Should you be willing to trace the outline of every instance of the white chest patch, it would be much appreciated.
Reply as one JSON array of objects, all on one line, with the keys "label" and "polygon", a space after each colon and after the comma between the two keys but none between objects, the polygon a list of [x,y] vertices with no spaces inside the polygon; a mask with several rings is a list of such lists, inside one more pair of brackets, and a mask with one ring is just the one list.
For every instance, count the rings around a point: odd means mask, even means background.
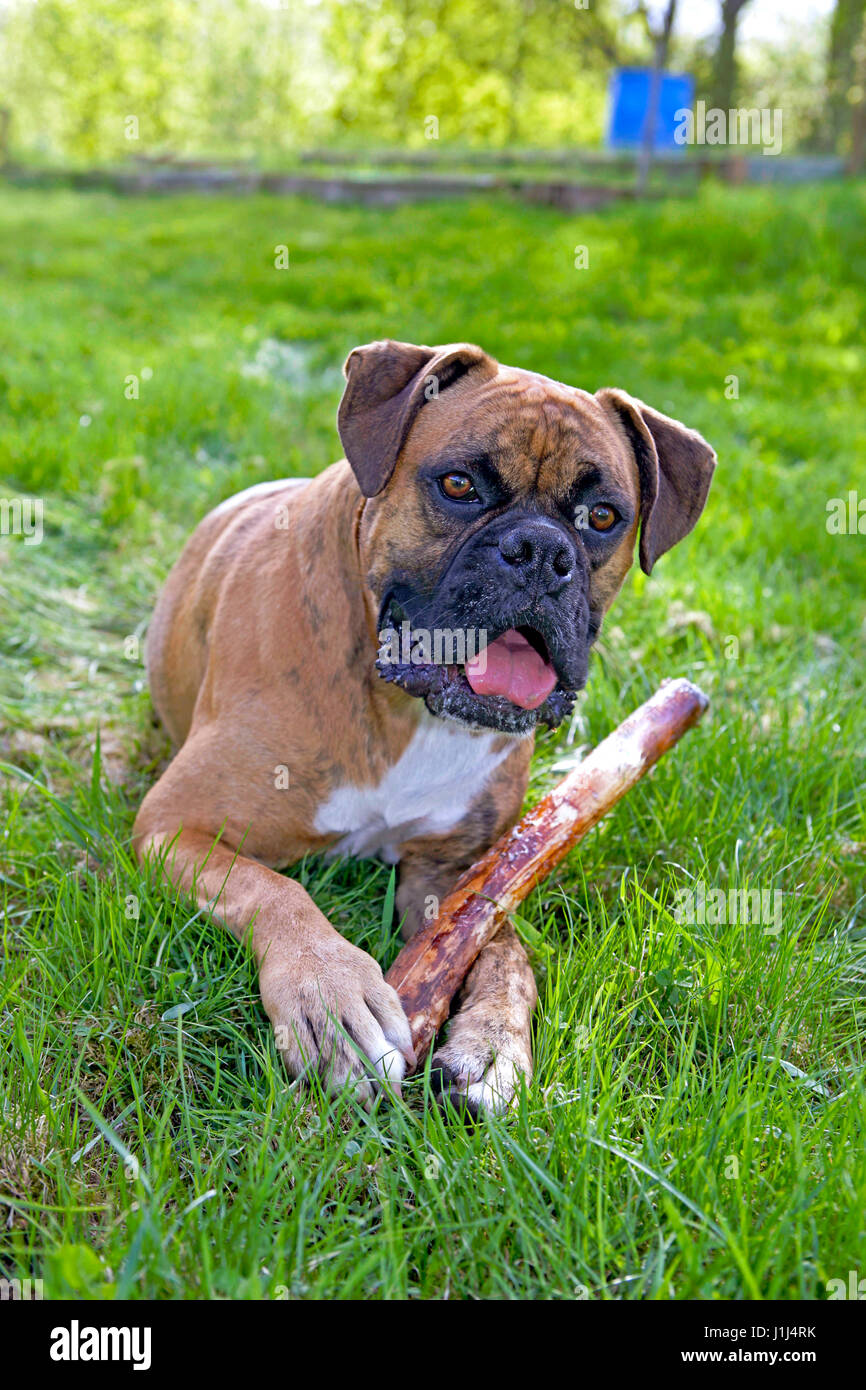
[{"label": "white chest patch", "polygon": [[376,786],[345,786],[335,790],[317,812],[314,829],[321,834],[341,836],[330,852],[357,857],[381,856],[387,863],[398,863],[400,845],[412,836],[446,834],[462,820],[473,800],[480,794],[493,770],[512,751],[509,741],[496,751],[493,746],[502,736],[492,733],[478,733],[434,717],[424,709],[416,731],[403,754]]}]

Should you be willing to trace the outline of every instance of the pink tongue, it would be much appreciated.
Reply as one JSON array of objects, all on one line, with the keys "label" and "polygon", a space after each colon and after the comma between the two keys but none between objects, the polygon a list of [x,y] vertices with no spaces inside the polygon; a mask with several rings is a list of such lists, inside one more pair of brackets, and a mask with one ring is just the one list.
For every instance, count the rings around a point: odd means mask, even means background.
[{"label": "pink tongue", "polygon": [[557,676],[552,664],[544,660],[527,639],[515,630],[508,630],[493,642],[478,656],[467,662],[465,669],[467,679],[475,694],[503,696],[513,703],[525,709],[536,709],[543,703],[556,684]]}]

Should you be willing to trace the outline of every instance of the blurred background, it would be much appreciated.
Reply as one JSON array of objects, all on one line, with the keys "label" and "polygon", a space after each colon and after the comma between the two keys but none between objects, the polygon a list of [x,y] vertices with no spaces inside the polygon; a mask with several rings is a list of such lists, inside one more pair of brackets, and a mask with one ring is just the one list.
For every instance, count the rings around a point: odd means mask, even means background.
[{"label": "blurred background", "polygon": [[462,154],[509,150],[603,151],[609,124],[611,76],[616,70],[658,64],[692,74],[696,96],[714,107],[783,108],[786,154],[817,152],[862,164],[862,125],[866,99],[866,3],[862,0],[686,0],[648,4],[625,0],[241,0],[4,0],[0,7],[0,83],[2,87],[2,157],[8,161],[87,165],[139,156],[254,161],[263,167],[285,167],[302,156],[331,151],[415,150],[457,165]]}]

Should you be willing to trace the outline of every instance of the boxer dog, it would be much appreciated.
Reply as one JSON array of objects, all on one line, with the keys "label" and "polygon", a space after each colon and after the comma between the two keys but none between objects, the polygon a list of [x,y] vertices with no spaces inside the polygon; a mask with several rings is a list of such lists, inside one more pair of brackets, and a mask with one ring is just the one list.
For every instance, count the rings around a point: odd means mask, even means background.
[{"label": "boxer dog", "polygon": [[[330,1089],[350,1084],[366,1105],[386,1081],[396,1089],[414,1057],[407,1019],[375,960],[336,932],[303,887],[279,871],[313,852],[379,857],[400,867],[395,907],[409,937],[459,877],[517,818],[524,797],[536,725],[557,726],[586,681],[589,650],[632,562],[636,541],[644,571],[694,527],[707,497],[716,456],[701,436],[616,388],[589,393],[498,362],[472,344],[429,347],[382,340],[351,351],[337,420],[345,457],[315,478],[260,484],[221,504],[200,523],[166,582],[147,635],[148,674],[155,707],[179,751],[142,804],[134,829],[135,853],[252,945],[263,1003],[291,1075],[315,1069]],[[436,1090],[473,1112],[506,1107],[532,1068],[530,1022],[537,994],[532,969],[512,926],[506,925],[482,951],[465,982],[445,1043],[433,1055]],[[449,638],[437,660],[436,633]]]}]

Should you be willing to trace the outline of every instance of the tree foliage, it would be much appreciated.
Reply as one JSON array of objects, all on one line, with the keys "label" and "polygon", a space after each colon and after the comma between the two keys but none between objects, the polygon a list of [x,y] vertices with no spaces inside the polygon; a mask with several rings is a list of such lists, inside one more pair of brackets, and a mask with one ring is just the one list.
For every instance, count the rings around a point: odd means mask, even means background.
[{"label": "tree foliage", "polygon": [[[10,111],[12,151],[24,155],[87,162],[144,154],[248,156],[277,164],[298,147],[332,143],[413,147],[483,145],[541,146],[598,144],[603,133],[608,78],[614,65],[650,62],[654,50],[645,5],[632,0],[37,0],[0,0],[0,108]],[[750,105],[786,104],[786,131],[812,132],[820,125],[824,77],[813,36],[767,64],[740,63],[735,98]],[[702,42],[684,40],[674,27],[670,63],[694,71],[699,95],[711,96],[721,57],[716,35]],[[830,91],[851,93],[847,40],[834,38]],[[839,0],[834,35],[848,12],[862,11],[864,0]],[[797,77],[779,94],[783,73]],[[744,0],[725,0],[728,10]]]},{"label": "tree foliage", "polygon": [[585,10],[572,0],[146,0],[12,0],[0,25],[0,64],[5,104],[12,110],[17,146],[84,160],[160,150],[275,154],[328,137],[424,145],[438,126],[440,138],[463,143],[594,143],[601,133],[607,76],[614,61],[631,50],[616,38],[616,16],[609,0],[596,0]]}]

